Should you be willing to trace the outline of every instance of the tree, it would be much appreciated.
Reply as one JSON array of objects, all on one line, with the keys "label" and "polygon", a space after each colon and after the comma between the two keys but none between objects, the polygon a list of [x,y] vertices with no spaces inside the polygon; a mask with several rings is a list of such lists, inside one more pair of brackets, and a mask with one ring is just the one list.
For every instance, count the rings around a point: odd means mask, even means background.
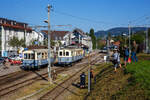
[{"label": "tree", "polygon": [[58,42],[60,47],[62,44],[60,40]]},{"label": "tree", "polygon": [[20,41],[20,46],[22,47],[26,47],[25,41],[26,40],[22,39]]},{"label": "tree", "polygon": [[50,40],[51,44],[51,46],[55,46],[55,42],[52,40]]},{"label": "tree", "polygon": [[111,33],[108,33],[108,40],[111,40]]},{"label": "tree", "polygon": [[12,37],[8,42],[9,45],[13,47],[16,47],[18,50],[19,45],[19,41],[18,37],[14,36],[13,35],[13,39]]},{"label": "tree", "polygon": [[141,34],[136,34],[131,37],[131,41],[136,41],[137,44],[139,44],[143,43],[144,40],[144,36]]},{"label": "tree", "polygon": [[24,39],[20,39],[19,41],[18,37],[14,36],[13,35],[13,39],[12,37],[8,42],[9,45],[18,49],[20,47],[25,47],[25,40]]},{"label": "tree", "polygon": [[94,28],[90,29],[90,36],[92,40],[93,48],[94,50],[96,47],[96,38],[94,34],[94,29],[92,29]]},{"label": "tree", "polygon": [[38,39],[32,39],[31,42],[32,45],[37,45],[39,44],[36,44],[37,40]]},{"label": "tree", "polygon": [[48,38],[44,39],[44,45],[47,46],[48,46],[48,39],[46,39]]},{"label": "tree", "polygon": [[104,46],[107,45],[103,42],[101,41],[103,41],[102,38],[99,37],[97,40],[97,48],[100,49],[104,48]]}]

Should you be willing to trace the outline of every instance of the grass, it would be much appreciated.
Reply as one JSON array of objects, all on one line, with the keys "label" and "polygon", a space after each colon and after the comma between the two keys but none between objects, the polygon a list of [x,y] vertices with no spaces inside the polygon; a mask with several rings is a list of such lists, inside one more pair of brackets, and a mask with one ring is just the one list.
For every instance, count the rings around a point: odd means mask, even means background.
[{"label": "grass", "polygon": [[150,85],[149,87],[150,81],[150,63],[149,58],[150,60],[150,55],[144,54],[138,54],[139,62],[133,63],[127,65],[126,70],[127,74],[130,74],[131,75],[129,79],[128,80],[128,84],[121,90],[116,93],[115,96],[119,98],[118,100],[136,100],[134,99],[139,100],[150,100]]},{"label": "grass", "polygon": [[[88,89],[86,88],[84,89],[76,88],[75,92],[76,90],[76,93],[80,94],[80,96],[76,95],[73,94],[68,96],[67,98],[66,96],[66,100],[84,100],[88,93]],[[96,75],[101,71],[101,67],[103,67],[103,68],[109,65],[105,64],[107,65],[101,64],[97,64],[92,66],[91,66],[94,72],[93,74]],[[88,72],[84,73],[86,74],[86,86],[88,86]],[[94,85],[94,81],[92,78],[92,82]]]},{"label": "grass", "polygon": [[[113,73],[114,71],[112,64],[107,64],[102,67],[99,67],[103,65],[97,65],[93,66],[94,72],[97,76],[96,78],[97,82],[93,86],[94,89],[92,90],[90,95],[85,99],[90,100],[150,100],[150,85],[149,87],[150,81],[150,55],[144,54],[138,54],[139,62],[128,64],[126,68],[125,73],[122,69],[118,68],[118,72],[117,73]],[[69,100],[84,100],[87,94],[87,89],[81,90],[83,89],[77,89],[77,93],[81,94],[83,96],[70,96]]]},{"label": "grass", "polygon": [[150,81],[150,61],[145,60],[141,60],[143,61],[140,61],[136,63],[129,64],[127,67],[127,72],[131,73],[132,77],[131,76],[132,80],[131,79],[132,83],[133,84],[137,84],[138,82],[141,86],[141,88],[148,90],[150,90],[150,85],[149,87]]}]

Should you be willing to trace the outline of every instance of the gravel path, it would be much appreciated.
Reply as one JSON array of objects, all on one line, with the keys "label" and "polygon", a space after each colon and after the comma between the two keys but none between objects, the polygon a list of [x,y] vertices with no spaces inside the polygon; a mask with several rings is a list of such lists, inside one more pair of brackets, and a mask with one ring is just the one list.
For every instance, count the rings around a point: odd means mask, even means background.
[{"label": "gravel path", "polygon": [[0,76],[6,75],[12,73],[22,70],[20,68],[20,66],[16,65],[11,66],[10,64],[7,69],[4,65],[1,64],[0,67]]}]

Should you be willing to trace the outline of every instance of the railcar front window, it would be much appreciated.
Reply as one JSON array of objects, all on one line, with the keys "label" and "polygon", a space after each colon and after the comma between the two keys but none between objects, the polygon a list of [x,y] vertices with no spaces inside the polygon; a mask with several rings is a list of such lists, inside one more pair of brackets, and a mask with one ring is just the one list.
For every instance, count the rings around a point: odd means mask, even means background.
[{"label": "railcar front window", "polygon": [[24,59],[35,59],[35,54],[24,54]]},{"label": "railcar front window", "polygon": [[62,56],[62,52],[59,52],[59,56]]},{"label": "railcar front window", "polygon": [[39,53],[37,55],[39,60],[40,58],[41,60],[41,53]]},{"label": "railcar front window", "polygon": [[69,56],[69,52],[66,52],[66,56]]},{"label": "railcar front window", "polygon": [[27,59],[27,54],[24,54],[24,59]]},{"label": "railcar front window", "polygon": [[30,56],[31,58],[29,59],[35,59],[35,55],[34,54],[30,54]]}]

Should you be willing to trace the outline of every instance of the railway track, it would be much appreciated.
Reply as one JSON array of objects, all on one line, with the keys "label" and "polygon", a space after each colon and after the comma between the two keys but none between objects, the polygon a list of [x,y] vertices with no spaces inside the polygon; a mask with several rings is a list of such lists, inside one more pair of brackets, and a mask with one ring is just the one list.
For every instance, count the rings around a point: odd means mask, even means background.
[{"label": "railway track", "polygon": [[28,76],[31,72],[20,71],[18,72],[9,74],[9,75],[4,76],[0,78],[0,86],[1,86],[12,83],[13,82],[15,81],[13,80],[17,80],[24,77]]},{"label": "railway track", "polygon": [[[17,82],[14,84],[7,86],[2,87],[4,88],[0,88],[0,99],[5,96],[10,94],[26,86],[28,86],[34,83],[35,82],[39,81],[37,80],[45,79],[45,81],[48,76],[48,74],[46,73],[40,74],[41,77],[37,76],[30,79],[25,80],[18,82]],[[7,83],[7,84],[10,84],[8,83],[7,82],[11,81],[8,79],[13,78],[11,77],[8,75],[9,76],[5,76],[2,78],[0,78],[5,80],[5,82],[0,82],[1,87],[3,84]],[[21,76],[16,77],[10,80],[12,81],[18,79],[23,78],[21,77],[30,75],[30,72],[26,72],[22,74],[21,75]],[[68,70],[67,68],[59,68],[55,70],[57,71],[56,72],[57,74],[62,72]],[[21,72],[17,72],[11,75],[19,75],[17,74]],[[83,59],[83,60],[87,61],[84,59]],[[75,65],[76,67],[76,64]]]},{"label": "railway track", "polygon": [[[87,71],[88,69],[87,65],[88,63],[84,64],[83,64],[81,69],[80,70],[76,72],[67,79],[61,83],[59,84],[54,88],[38,99],[41,100],[53,100],[57,99],[60,95],[62,95],[65,90],[69,90],[69,86],[71,86],[73,82],[74,82],[78,80],[80,75],[83,71]],[[93,60],[89,63],[93,65],[96,63],[96,62],[100,60],[100,58],[97,58]]]},{"label": "railway track", "polygon": [[13,73],[12,73],[0,76],[0,81],[6,78],[9,78],[16,75],[22,71],[18,71]]},{"label": "railway track", "polygon": [[[0,89],[0,98],[13,92],[18,90],[19,89],[20,89],[26,86],[30,85],[39,80],[44,79],[46,80],[46,77],[48,77],[48,74],[46,73],[40,75],[43,77],[41,77],[37,76],[30,79],[25,80],[12,85],[5,87]],[[62,71],[67,70],[64,68],[60,68],[62,69],[56,69],[56,73],[60,73]]]}]

